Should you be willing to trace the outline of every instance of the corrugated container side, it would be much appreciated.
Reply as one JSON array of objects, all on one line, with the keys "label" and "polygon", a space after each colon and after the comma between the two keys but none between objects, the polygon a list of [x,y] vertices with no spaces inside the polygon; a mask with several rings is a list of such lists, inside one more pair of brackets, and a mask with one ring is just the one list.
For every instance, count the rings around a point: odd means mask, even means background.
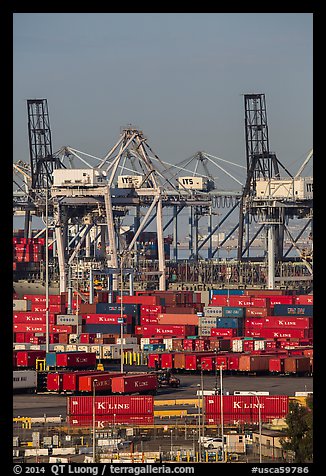
[{"label": "corrugated container side", "polygon": [[[96,415],[107,416],[115,414],[117,415],[153,415],[154,411],[154,400],[153,396],[127,396],[95,396],[95,409]],[[75,396],[73,397],[67,397],[67,415],[93,415],[93,396]]]},{"label": "corrugated container side", "polygon": [[[110,414],[112,415],[104,415],[100,417],[95,417],[95,428],[97,429],[112,428],[112,425],[116,424],[147,425],[154,425],[154,415],[141,415],[134,414],[116,415]],[[92,416],[78,415],[76,416],[67,416],[66,421],[68,425],[79,427],[93,427],[93,421]]]},{"label": "corrugated container side", "polygon": [[[259,422],[259,414],[261,415],[261,419],[263,422],[275,418],[283,418],[287,415],[289,406],[289,397],[281,395],[271,396],[258,396],[257,398],[254,396],[230,396],[223,396],[223,414],[225,422],[229,421],[250,422],[254,423]],[[221,396],[205,396],[205,410],[206,422],[211,423],[213,422],[210,420],[219,420],[221,413]]]}]

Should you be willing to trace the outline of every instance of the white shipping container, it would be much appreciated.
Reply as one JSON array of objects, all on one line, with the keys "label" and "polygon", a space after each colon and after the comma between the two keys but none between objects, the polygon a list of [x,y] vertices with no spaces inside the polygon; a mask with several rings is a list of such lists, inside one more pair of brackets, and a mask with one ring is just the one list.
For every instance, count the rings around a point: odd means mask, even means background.
[{"label": "white shipping container", "polygon": [[18,311],[31,311],[31,301],[22,299],[18,300],[13,299],[13,310]]},{"label": "white shipping container", "polygon": [[[137,344],[137,337],[125,337],[127,338],[123,338],[123,344]],[[116,344],[120,344],[121,342],[121,338],[117,338],[116,340]]]},{"label": "white shipping container", "polygon": [[101,359],[102,357],[102,345],[90,345],[90,352],[96,353],[96,357],[97,359]]},{"label": "white shipping container", "polygon": [[165,338],[164,337],[163,342],[165,346],[165,350],[172,350],[173,348],[173,339],[171,338]]},{"label": "white shipping container", "polygon": [[54,349],[52,349],[56,352],[63,352],[65,351],[65,347],[67,346],[60,344],[54,344]]},{"label": "white shipping container", "polygon": [[29,350],[31,345],[32,344],[26,344],[14,343],[13,345],[13,349],[16,350]]},{"label": "white shipping container", "polygon": [[243,340],[232,340],[232,351],[235,352],[243,352]]},{"label": "white shipping container", "polygon": [[53,448],[52,450],[52,454],[55,455],[71,455],[76,454],[76,448],[74,447],[60,447],[58,448]]},{"label": "white shipping container", "polygon": [[265,340],[254,340],[254,350],[265,350],[266,346],[266,344]]},{"label": "white shipping container", "polygon": [[69,340],[69,344],[77,344],[78,342],[78,334],[69,334],[68,338]]},{"label": "white shipping container", "polygon": [[207,190],[207,186],[208,182],[206,178],[201,177],[197,177],[189,176],[187,177],[181,177],[177,178],[178,186],[179,189],[188,189],[203,190]]},{"label": "white shipping container", "polygon": [[55,457],[51,456],[53,457],[49,457],[49,463],[68,463],[69,461],[69,459],[64,457],[60,457],[60,456]]},{"label": "white shipping container", "polygon": [[257,180],[256,185],[256,194],[257,198],[270,198],[268,197],[277,198],[300,199],[313,199],[313,177],[301,177],[296,179],[281,179],[261,180]]},{"label": "white shipping container", "polygon": [[150,339],[148,338],[142,337],[140,340],[140,347],[142,350],[145,344],[149,344]]},{"label": "white shipping container", "polygon": [[90,352],[90,346],[88,345],[84,345],[85,344],[81,345],[77,345],[77,350],[80,351]]},{"label": "white shipping container", "polygon": [[139,188],[142,183],[143,179],[143,176],[129,175],[125,175],[121,176],[118,176],[118,180],[117,184],[118,188]]},{"label": "white shipping container", "polygon": [[47,456],[49,450],[47,449],[43,449],[37,448],[35,449],[25,449],[25,456]]},{"label": "white shipping container", "polygon": [[103,185],[107,183],[106,176],[106,172],[98,169],[87,169],[55,169],[53,172],[53,187],[78,187]]},{"label": "white shipping container", "polygon": [[66,351],[69,352],[77,351],[77,345],[75,344],[67,344],[66,347]]}]

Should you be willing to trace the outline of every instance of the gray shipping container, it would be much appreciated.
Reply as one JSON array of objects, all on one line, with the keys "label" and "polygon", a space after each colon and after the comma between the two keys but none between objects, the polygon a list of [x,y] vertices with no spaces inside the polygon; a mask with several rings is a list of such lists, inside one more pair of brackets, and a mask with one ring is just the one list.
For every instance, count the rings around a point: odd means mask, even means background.
[{"label": "gray shipping container", "polygon": [[13,310],[18,311],[31,311],[31,301],[22,299],[23,300],[15,300],[14,298],[13,303]]},{"label": "gray shipping container", "polygon": [[204,316],[207,317],[222,317],[223,306],[208,306],[206,308],[205,306],[203,310],[204,312]]},{"label": "gray shipping container", "polygon": [[216,317],[208,317],[204,316],[206,317],[200,317],[199,320],[199,326],[204,327],[217,327],[218,319],[220,318]]},{"label": "gray shipping container", "polygon": [[198,327],[198,334],[200,337],[207,336],[211,336],[211,328],[213,327]]},{"label": "gray shipping container", "polygon": [[56,324],[59,325],[70,325],[77,326],[82,324],[82,317],[77,315],[57,315],[56,320]]}]

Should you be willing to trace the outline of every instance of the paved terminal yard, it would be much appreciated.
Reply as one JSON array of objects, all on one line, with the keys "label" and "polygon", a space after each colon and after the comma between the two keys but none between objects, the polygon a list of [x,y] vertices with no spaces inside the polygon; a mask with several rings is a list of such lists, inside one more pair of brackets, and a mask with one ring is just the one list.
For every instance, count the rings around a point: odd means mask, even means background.
[{"label": "paved terminal yard", "polygon": [[[313,377],[263,376],[245,376],[223,375],[223,391],[232,394],[235,390],[244,391],[268,391],[272,395],[286,395],[293,396],[296,392],[309,391],[313,391]],[[66,395],[46,394],[39,394],[35,395],[27,394],[15,394],[13,398],[13,417],[23,416],[28,417],[43,417],[45,413],[48,416],[61,416],[65,419],[66,413]],[[158,393],[155,397],[155,400],[191,399],[196,398],[196,393],[200,388],[200,375],[186,374],[177,374],[181,381],[181,387],[176,389],[170,388],[165,388],[159,389]],[[212,390],[220,385],[220,380],[219,373],[217,376],[204,374],[203,378],[204,390]],[[124,369],[129,372],[130,368],[127,367]],[[145,366],[142,370],[147,369]],[[141,370],[138,366],[137,370]]]}]

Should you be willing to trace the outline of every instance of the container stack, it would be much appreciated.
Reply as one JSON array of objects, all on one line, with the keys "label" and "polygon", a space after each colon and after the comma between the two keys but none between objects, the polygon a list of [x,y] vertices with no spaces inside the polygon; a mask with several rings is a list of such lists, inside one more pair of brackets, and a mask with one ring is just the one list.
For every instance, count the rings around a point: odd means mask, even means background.
[{"label": "container stack", "polygon": [[[154,424],[154,401],[153,396],[95,396],[95,427],[99,429],[117,424],[139,424],[150,425]],[[67,397],[67,423],[72,426],[87,427],[91,427],[93,423],[93,397],[89,396],[78,396],[76,397]]]}]

